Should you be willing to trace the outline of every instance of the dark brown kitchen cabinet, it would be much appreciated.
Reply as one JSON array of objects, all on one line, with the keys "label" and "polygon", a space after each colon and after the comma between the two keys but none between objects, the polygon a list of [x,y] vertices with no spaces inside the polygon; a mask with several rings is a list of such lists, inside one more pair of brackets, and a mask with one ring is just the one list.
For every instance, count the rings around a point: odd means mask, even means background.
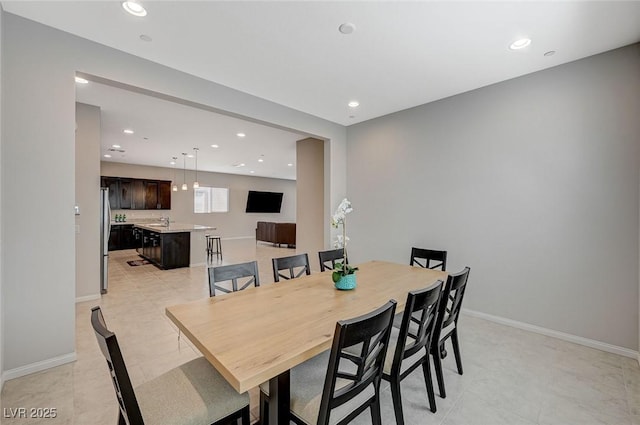
[{"label": "dark brown kitchen cabinet", "polygon": [[108,188],[109,197],[109,201],[111,209],[120,209],[119,178],[107,177],[101,177],[101,186]]},{"label": "dark brown kitchen cabinet", "polygon": [[138,243],[134,233],[134,228],[132,224],[118,224],[113,226],[112,224],[109,238],[108,249],[110,251],[129,249],[137,248]]},{"label": "dark brown kitchen cabinet", "polygon": [[146,229],[142,229],[142,248],[140,254],[147,259],[161,268],[166,269],[170,269],[184,267],[188,267],[190,259],[190,232],[172,233],[164,233],[154,232]]},{"label": "dark brown kitchen cabinet", "polygon": [[158,183],[155,181],[145,181],[145,209],[158,209]]},{"label": "dark brown kitchen cabinet", "polygon": [[113,251],[122,249],[121,246],[121,232],[119,226],[112,226],[109,237],[108,244],[108,251]]},{"label": "dark brown kitchen cabinet", "polygon": [[119,209],[132,209],[133,197],[133,181],[130,179],[120,179],[119,184],[119,195],[120,205]]},{"label": "dark brown kitchen cabinet", "polygon": [[111,177],[103,176],[101,179],[102,186],[109,188],[109,195],[110,205],[112,210],[130,209],[134,210],[155,209],[171,209],[171,181],[140,179],[117,177]]},{"label": "dark brown kitchen cabinet", "polygon": [[158,201],[159,209],[171,209],[171,181],[158,181]]},{"label": "dark brown kitchen cabinet", "polygon": [[134,179],[132,183],[133,192],[132,197],[132,204],[131,209],[145,209],[145,193],[144,180]]}]

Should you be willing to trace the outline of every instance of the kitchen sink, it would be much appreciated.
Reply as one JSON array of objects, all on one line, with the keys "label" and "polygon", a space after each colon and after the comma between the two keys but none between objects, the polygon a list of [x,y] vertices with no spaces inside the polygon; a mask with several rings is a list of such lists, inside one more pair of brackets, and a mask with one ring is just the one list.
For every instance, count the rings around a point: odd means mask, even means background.
[{"label": "kitchen sink", "polygon": [[146,226],[157,227],[168,227],[163,223],[148,223],[150,224],[146,224]]}]

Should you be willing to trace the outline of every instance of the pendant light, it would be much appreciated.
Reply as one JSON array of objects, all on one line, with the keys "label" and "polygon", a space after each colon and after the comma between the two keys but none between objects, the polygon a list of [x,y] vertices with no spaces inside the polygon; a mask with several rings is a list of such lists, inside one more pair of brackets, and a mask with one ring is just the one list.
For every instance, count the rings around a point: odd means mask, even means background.
[{"label": "pendant light", "polygon": [[184,191],[188,190],[188,187],[186,183],[186,159],[187,153],[183,153],[182,152],[184,165],[183,170],[183,183],[181,189]]},{"label": "pendant light", "polygon": [[195,152],[195,180],[193,184],[193,188],[195,189],[199,188],[198,175],[198,154],[199,148],[195,147],[193,149]]},{"label": "pendant light", "polygon": [[176,181],[176,165],[177,157],[172,157],[173,161],[172,160],[173,168],[173,180],[172,191],[177,192],[178,190],[177,184]]}]

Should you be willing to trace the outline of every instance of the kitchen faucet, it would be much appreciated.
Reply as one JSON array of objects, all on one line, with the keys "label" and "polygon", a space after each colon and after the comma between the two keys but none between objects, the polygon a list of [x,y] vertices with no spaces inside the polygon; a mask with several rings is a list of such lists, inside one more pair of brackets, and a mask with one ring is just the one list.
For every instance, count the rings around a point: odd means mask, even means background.
[{"label": "kitchen faucet", "polygon": [[169,227],[170,225],[170,218],[167,214],[166,218],[165,216],[161,216],[160,219],[160,220],[164,225],[165,227]]}]

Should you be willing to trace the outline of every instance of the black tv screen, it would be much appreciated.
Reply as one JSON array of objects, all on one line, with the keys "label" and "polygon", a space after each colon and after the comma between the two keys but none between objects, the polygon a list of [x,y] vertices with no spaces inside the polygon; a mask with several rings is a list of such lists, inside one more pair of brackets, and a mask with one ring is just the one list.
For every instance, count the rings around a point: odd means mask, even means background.
[{"label": "black tv screen", "polygon": [[246,211],[248,213],[280,213],[283,195],[283,193],[275,192],[249,191],[247,200]]}]

